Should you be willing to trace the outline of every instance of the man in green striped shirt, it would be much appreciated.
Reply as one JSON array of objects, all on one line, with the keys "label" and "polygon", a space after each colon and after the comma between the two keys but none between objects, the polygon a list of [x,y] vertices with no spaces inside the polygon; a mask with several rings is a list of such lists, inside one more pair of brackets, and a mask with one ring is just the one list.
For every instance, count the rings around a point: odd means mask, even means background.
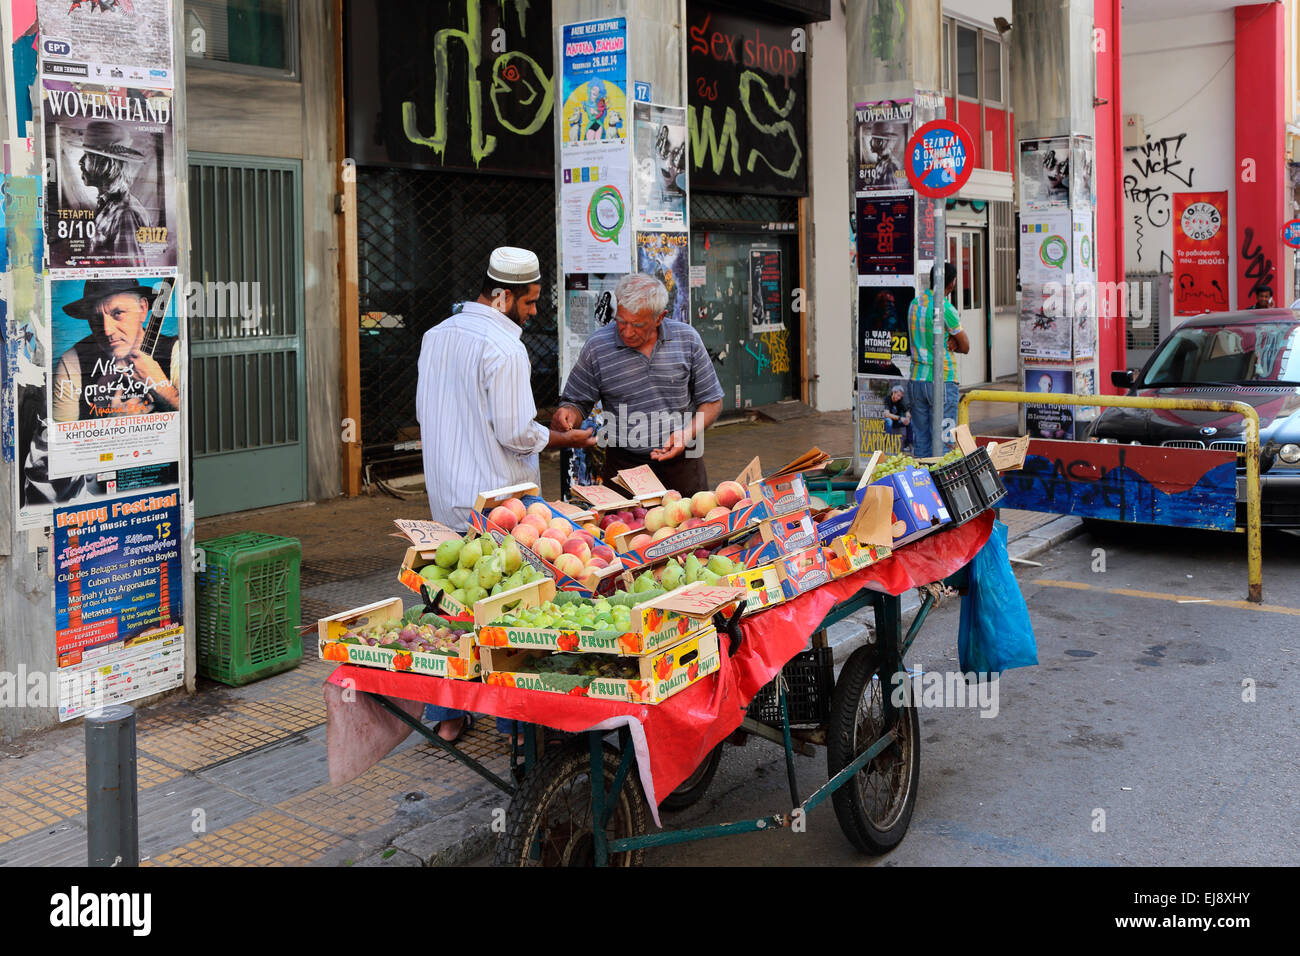
[{"label": "man in green striped shirt", "polygon": [[[908,312],[909,335],[912,353],[912,368],[908,394],[911,408],[914,437],[914,454],[916,458],[936,457],[953,446],[946,440],[942,451],[932,449],[932,424],[934,347],[933,326],[934,310],[932,289],[919,290]],[[956,425],[959,394],[955,353],[965,354],[969,352],[969,340],[960,323],[960,317],[948,298],[955,289],[957,274],[955,264],[944,263],[944,323],[947,333],[943,375],[944,393],[942,412],[945,433]],[[938,277],[938,266],[932,273],[932,284]]]}]

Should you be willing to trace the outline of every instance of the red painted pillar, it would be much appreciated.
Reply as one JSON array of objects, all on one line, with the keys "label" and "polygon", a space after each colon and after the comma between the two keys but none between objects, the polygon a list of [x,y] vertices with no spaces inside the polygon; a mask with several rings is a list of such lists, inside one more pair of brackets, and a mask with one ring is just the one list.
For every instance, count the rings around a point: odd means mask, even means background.
[{"label": "red painted pillar", "polygon": [[[1097,196],[1096,217],[1097,279],[1100,284],[1125,282],[1124,249],[1123,139],[1122,116],[1121,0],[1094,0],[1097,98],[1103,102],[1097,105],[1094,116],[1095,170]],[[1124,314],[1112,314],[1123,301],[1119,296],[1100,295],[1098,326],[1098,385],[1100,394],[1119,394],[1123,392],[1110,384],[1110,372],[1126,367],[1126,327]]]},{"label": "red painted pillar", "polygon": [[1273,289],[1277,306],[1287,305],[1278,272],[1282,259],[1281,227],[1286,219],[1284,135],[1285,116],[1284,5],[1278,2],[1235,7],[1235,64],[1236,244],[1235,254],[1238,308],[1246,308],[1254,304],[1254,289],[1266,287]]}]

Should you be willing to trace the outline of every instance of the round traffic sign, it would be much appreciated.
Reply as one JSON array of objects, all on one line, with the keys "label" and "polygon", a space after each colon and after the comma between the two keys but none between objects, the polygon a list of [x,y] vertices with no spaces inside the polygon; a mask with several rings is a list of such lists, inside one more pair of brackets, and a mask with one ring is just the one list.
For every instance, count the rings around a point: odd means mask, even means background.
[{"label": "round traffic sign", "polygon": [[974,166],[973,142],[969,133],[958,122],[947,120],[934,120],[920,127],[907,144],[906,172],[908,180],[916,191],[931,198],[944,198],[960,190],[970,177]]},{"label": "round traffic sign", "polygon": [[1288,221],[1283,227],[1282,232],[1282,238],[1285,244],[1292,247],[1300,248],[1300,219]]}]

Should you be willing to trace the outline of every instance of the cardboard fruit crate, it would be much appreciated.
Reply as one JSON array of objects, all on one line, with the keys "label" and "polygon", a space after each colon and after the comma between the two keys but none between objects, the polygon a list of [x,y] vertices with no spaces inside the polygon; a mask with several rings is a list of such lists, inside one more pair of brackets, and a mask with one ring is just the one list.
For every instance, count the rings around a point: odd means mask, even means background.
[{"label": "cardboard fruit crate", "polygon": [[891,555],[891,548],[884,546],[860,543],[850,532],[832,540],[830,546],[832,556],[827,558],[827,565],[833,579],[839,578],[884,559]]},{"label": "cardboard fruit crate", "polygon": [[742,615],[747,616],[781,603],[786,599],[775,563],[766,563],[753,568],[746,568],[725,577],[725,582],[729,587],[745,588],[746,592]]},{"label": "cardboard fruit crate", "polygon": [[546,656],[548,652],[480,646],[479,651],[485,683],[550,693],[643,704],[658,704],[719,669],[720,661],[717,631],[709,625],[679,642],[652,654],[627,659],[635,662],[638,677],[624,679],[561,673],[536,673],[520,669],[530,662]]},{"label": "cardboard fruit crate", "polygon": [[772,518],[809,510],[809,499],[806,484],[802,474],[796,473],[783,476],[760,480],[752,482],[748,485],[750,499],[759,507],[763,518]]},{"label": "cardboard fruit crate", "polygon": [[[895,526],[892,546],[895,547],[919,538],[950,522],[950,516],[927,469],[914,467],[886,476],[871,483],[872,487],[887,487],[893,490],[893,515]],[[860,501],[866,490],[860,488],[856,493]]]},{"label": "cardboard fruit crate", "polygon": [[537,607],[549,601],[559,604],[592,601],[572,593],[557,594],[550,582],[535,582],[475,604],[476,643],[488,647],[637,656],[651,653],[674,643],[708,625],[714,613],[729,610],[747,595],[739,588],[691,584],[634,604],[632,596],[610,599],[630,606],[629,629],[540,628],[491,624],[502,616],[504,607],[515,605],[521,608]]},{"label": "cardboard fruit crate", "polygon": [[814,547],[804,551],[778,558],[775,564],[786,600],[791,600],[799,595],[831,581],[831,576],[820,547]]},{"label": "cardboard fruit crate", "polygon": [[402,618],[405,612],[400,598],[393,598],[319,620],[317,627],[319,656],[321,660],[463,680],[477,679],[481,672],[481,665],[475,650],[473,632],[467,629],[459,641],[455,654],[427,653],[343,642],[341,638],[353,627]]}]

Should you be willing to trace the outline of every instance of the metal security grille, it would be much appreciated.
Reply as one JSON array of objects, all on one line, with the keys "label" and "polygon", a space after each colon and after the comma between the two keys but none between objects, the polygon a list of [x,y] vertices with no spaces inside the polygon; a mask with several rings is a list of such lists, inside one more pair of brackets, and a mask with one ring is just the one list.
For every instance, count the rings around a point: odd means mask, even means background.
[{"label": "metal security grille", "polygon": [[415,406],[421,339],[426,331],[450,315],[456,304],[476,297],[492,249],[503,244],[528,248],[538,255],[544,282],[536,316],[528,322],[522,337],[531,358],[533,397],[539,410],[555,406],[559,390],[556,315],[555,197],[553,181],[362,166],[357,173],[360,364],[363,458],[367,462],[413,452],[419,435]]},{"label": "metal security grille", "polygon": [[[189,193],[192,234],[191,277],[196,282],[187,290],[196,511],[202,516],[299,500],[305,497],[305,446],[303,442],[301,204],[298,162],[191,153],[189,169]],[[258,481],[242,480],[257,474]]]},{"label": "metal security grille", "polygon": [[798,200],[794,198],[749,195],[713,194],[692,193],[689,201],[691,225],[695,228],[708,224],[725,223],[795,223],[798,217]]}]

